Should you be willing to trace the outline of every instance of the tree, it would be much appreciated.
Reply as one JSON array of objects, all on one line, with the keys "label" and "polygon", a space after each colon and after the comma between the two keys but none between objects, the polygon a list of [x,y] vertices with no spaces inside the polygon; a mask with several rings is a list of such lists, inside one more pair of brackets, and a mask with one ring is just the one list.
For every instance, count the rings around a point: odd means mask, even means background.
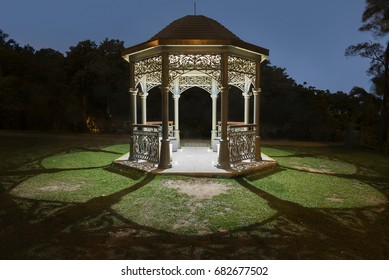
[{"label": "tree", "polygon": [[102,43],[98,45],[93,41],[87,40],[80,42],[75,47],[71,47],[67,55],[65,64],[69,78],[70,89],[73,96],[78,96],[81,114],[79,121],[83,130],[88,129],[87,124],[94,122],[93,126],[99,131],[108,130],[114,130],[113,126],[112,112],[120,110],[113,110],[117,105],[121,106],[127,103],[127,92],[129,84],[128,69],[128,64],[121,58],[121,52],[124,48],[124,44],[122,41],[105,39]]},{"label": "tree", "polygon": [[[71,104],[71,114],[73,118],[77,116],[74,116],[74,112],[79,112],[79,110],[75,110],[78,105],[80,105],[81,115],[78,116],[78,122],[81,125],[81,130],[85,131],[87,128],[86,126],[88,114],[88,102],[92,95],[93,87],[95,79],[95,74],[91,68],[94,60],[97,55],[97,46],[95,42],[88,40],[80,42],[74,47],[70,47],[70,51],[67,54],[65,65],[66,72],[69,78],[70,94],[78,97],[79,102]],[[75,119],[74,123],[77,123]]]},{"label": "tree", "polygon": [[[377,93],[382,93],[382,99],[381,114],[382,120],[381,147],[385,152],[389,152],[389,132],[388,134],[389,116],[388,112],[389,108],[388,100],[389,94],[389,42],[387,42],[385,50],[380,44],[368,42],[370,43],[362,43],[351,46],[346,50],[346,56],[359,55],[362,57],[366,57],[371,59],[371,65],[367,73],[374,76],[373,81],[376,85]],[[361,31],[367,31],[371,32],[375,38],[381,38],[389,33],[389,0],[366,0],[366,6],[362,16],[363,25],[358,29]]]}]

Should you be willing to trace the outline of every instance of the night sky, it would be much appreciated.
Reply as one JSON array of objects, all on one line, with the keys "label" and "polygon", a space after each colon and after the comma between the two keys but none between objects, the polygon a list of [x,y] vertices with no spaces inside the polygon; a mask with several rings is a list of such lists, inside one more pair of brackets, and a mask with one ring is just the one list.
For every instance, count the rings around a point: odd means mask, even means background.
[{"label": "night sky", "polygon": [[[319,89],[328,89],[334,92],[338,90],[349,92],[353,86],[360,86],[370,91],[370,83],[365,71],[368,67],[369,60],[360,58],[345,58],[344,52],[348,45],[373,39],[370,34],[358,32],[358,28],[361,24],[361,17],[365,4],[365,0],[332,0],[328,1],[300,0],[242,0],[238,1],[208,0],[196,0],[197,13],[215,19],[245,41],[270,49],[270,59],[273,64],[286,69],[288,74],[299,83],[305,82]],[[106,38],[123,40],[126,47],[146,41],[172,21],[189,14],[194,14],[193,0],[69,0],[64,1],[50,0],[0,0],[0,29],[7,33],[21,45],[29,44],[35,48],[52,48],[65,53],[72,46],[85,39],[91,39],[98,43]]]}]

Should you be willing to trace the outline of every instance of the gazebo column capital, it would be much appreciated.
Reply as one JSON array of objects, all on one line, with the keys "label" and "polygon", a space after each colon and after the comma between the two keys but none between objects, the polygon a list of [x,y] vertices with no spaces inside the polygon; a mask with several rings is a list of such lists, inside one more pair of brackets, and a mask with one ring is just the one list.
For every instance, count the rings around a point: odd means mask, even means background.
[{"label": "gazebo column capital", "polygon": [[130,95],[137,95],[138,93],[138,89],[136,88],[130,88],[129,91]]},{"label": "gazebo column capital", "polygon": [[140,97],[143,98],[147,98],[148,94],[149,96],[148,92],[144,92],[142,90],[139,94]]},{"label": "gazebo column capital", "polygon": [[262,91],[262,89],[260,88],[254,88],[252,91],[254,96],[259,95]]},{"label": "gazebo column capital", "polygon": [[253,93],[249,91],[250,92],[242,92],[242,96],[245,98],[250,98],[253,94]]}]

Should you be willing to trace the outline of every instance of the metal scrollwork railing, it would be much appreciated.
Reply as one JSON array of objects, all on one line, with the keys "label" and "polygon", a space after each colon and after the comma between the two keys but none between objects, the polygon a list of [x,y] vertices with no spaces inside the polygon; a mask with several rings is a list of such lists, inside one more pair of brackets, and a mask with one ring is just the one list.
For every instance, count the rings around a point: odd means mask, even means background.
[{"label": "metal scrollwork railing", "polygon": [[[162,121],[151,121],[146,123],[148,124],[146,125],[152,125],[158,127],[159,136],[162,137]],[[174,137],[174,125],[173,121],[169,121],[168,124],[168,136],[170,137]]]},{"label": "metal scrollwork railing", "polygon": [[[227,124],[228,127],[232,125],[244,125],[244,122],[228,121]],[[221,121],[218,121],[217,128],[216,126],[217,131],[217,135],[215,136],[220,137],[221,137]]]},{"label": "metal scrollwork railing", "polygon": [[136,124],[132,126],[134,127],[133,134],[133,150],[134,158],[140,160],[145,160],[149,162],[158,163],[159,161],[159,125],[140,125]]},{"label": "metal scrollwork railing", "polygon": [[256,150],[255,143],[256,132],[255,129],[256,125],[252,124],[245,125],[232,125],[228,126],[228,136],[230,159],[230,163],[236,163],[245,160],[250,159],[254,159]]}]

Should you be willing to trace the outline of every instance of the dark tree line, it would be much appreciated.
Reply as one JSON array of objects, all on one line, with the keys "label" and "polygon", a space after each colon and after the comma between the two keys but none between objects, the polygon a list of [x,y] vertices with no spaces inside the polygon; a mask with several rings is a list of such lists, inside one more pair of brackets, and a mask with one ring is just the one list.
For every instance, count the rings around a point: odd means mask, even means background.
[{"label": "dark tree line", "polygon": [[[29,46],[21,46],[0,30],[0,129],[27,129],[102,132],[128,131],[129,102],[128,89],[129,85],[128,64],[121,57],[121,52],[124,48],[122,41],[106,39],[99,44],[89,40],[85,40],[70,48],[66,55],[51,49],[36,50]],[[360,88],[355,88],[349,93],[337,92],[333,93],[304,85],[298,84],[286,73],[286,69],[277,67],[267,61],[262,64],[261,125],[263,138],[283,138],[307,140],[336,141],[344,141],[350,138],[357,142],[358,136],[364,145],[378,146],[380,116],[380,98]],[[243,120],[243,99],[240,93],[231,91],[230,120]],[[154,104],[149,104],[149,117],[158,111]],[[153,90],[150,95],[158,94],[158,90]],[[149,95],[149,102],[154,99]]]},{"label": "dark tree line", "polygon": [[361,88],[354,87],[350,93],[338,92],[332,93],[327,90],[320,90],[309,86],[298,84],[286,73],[286,69],[276,67],[265,61],[263,65],[261,103],[261,124],[263,137],[284,138],[306,140],[335,141],[345,141],[375,147],[377,146],[379,126],[379,99]]},{"label": "dark tree line", "polygon": [[113,131],[123,127],[126,123],[129,115],[128,106],[128,65],[121,57],[121,52],[124,47],[122,41],[106,39],[98,45],[90,40],[83,41],[70,48],[66,55],[52,49],[35,50],[29,45],[22,47],[0,30],[0,129],[25,129],[87,131],[101,132],[106,131]]},{"label": "dark tree line", "polygon": [[389,41],[385,44],[382,43],[382,39],[389,34],[389,0],[366,0],[366,4],[365,9],[362,15],[362,20],[363,24],[359,29],[359,31],[366,32],[370,32],[372,36],[376,41],[364,42],[354,45],[349,46],[346,50],[346,56],[359,56],[370,59],[370,66],[366,73],[372,77],[372,80],[375,86],[375,94],[379,97],[380,105],[379,111],[380,117],[380,124],[379,143],[380,149],[387,153],[389,152]]}]

